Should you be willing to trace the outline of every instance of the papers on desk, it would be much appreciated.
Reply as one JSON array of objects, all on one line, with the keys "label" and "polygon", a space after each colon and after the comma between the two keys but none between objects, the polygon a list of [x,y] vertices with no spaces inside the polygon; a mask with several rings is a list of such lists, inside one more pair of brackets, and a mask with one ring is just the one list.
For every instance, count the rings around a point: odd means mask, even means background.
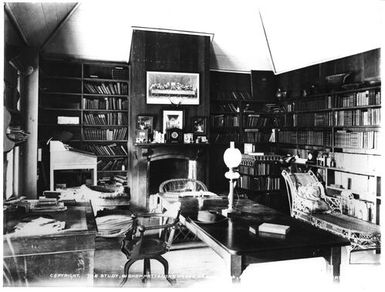
[{"label": "papers on desk", "polygon": [[15,226],[14,231],[11,235],[23,236],[34,235],[57,233],[65,228],[65,221],[56,221],[58,220],[43,217],[39,217],[34,219],[30,219],[27,221],[20,222]]},{"label": "papers on desk", "polygon": [[164,197],[168,198],[180,197],[178,198],[189,197],[203,197],[208,198],[215,197],[219,197],[218,195],[212,192],[208,191],[185,191],[183,192],[165,192],[163,195]]},{"label": "papers on desk", "polygon": [[95,218],[97,225],[98,231],[98,235],[102,237],[116,237],[121,235],[128,231],[132,226],[132,220],[131,216],[127,215],[109,215],[105,216]]}]

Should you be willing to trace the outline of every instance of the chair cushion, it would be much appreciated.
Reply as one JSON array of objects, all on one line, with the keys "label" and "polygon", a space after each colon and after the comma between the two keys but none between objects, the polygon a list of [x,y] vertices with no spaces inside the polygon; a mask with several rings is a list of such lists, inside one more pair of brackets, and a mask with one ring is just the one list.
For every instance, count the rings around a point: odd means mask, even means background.
[{"label": "chair cushion", "polygon": [[311,185],[299,186],[297,190],[298,192],[298,197],[300,202],[303,207],[303,211],[306,211],[310,213],[320,213],[330,211],[330,208],[328,204],[322,199],[321,194],[320,186],[317,184],[313,184]]}]

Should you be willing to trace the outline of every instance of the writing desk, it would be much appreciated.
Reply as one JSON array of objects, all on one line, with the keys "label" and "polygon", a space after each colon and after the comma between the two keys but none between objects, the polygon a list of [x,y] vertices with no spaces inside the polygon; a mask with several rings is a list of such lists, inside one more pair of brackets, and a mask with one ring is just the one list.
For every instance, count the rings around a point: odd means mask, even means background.
[{"label": "writing desk", "polygon": [[[240,214],[234,214],[226,220],[217,223],[207,224],[197,223],[196,218],[199,209],[221,210],[225,208],[222,199],[182,198],[171,198],[160,195],[162,206],[167,209],[176,202],[181,202],[181,213],[180,220],[186,227],[224,259],[229,269],[229,273],[234,280],[238,281],[243,271],[249,264],[256,263],[316,257],[325,257],[328,269],[332,268],[334,281],[339,281],[341,256],[341,247],[351,244],[348,240],[325,231],[317,229],[309,224],[299,221],[275,210],[247,199],[236,200],[234,209]],[[264,222],[289,225],[291,229],[285,238],[263,236],[249,232],[249,226],[257,226]],[[190,206],[199,206],[195,210]]]},{"label": "writing desk", "polygon": [[[94,262],[95,240],[97,229],[93,213],[92,208],[89,202],[85,202],[66,207],[67,211],[40,213],[10,213],[5,215],[4,222],[3,253],[4,273],[8,279],[4,283],[5,286],[49,286],[64,282],[70,285],[79,285],[79,283],[91,286],[93,282]],[[39,234],[38,232],[30,235],[19,235],[12,232],[14,226],[21,221],[31,217],[35,218],[40,216],[66,222],[65,229],[58,232]]]}]

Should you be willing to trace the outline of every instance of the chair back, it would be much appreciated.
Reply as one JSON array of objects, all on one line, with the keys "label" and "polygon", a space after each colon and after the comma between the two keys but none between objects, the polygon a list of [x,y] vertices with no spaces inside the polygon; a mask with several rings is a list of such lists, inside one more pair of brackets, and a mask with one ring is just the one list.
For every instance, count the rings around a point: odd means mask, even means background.
[{"label": "chair back", "polygon": [[206,185],[202,182],[198,180],[194,179],[183,178],[179,178],[177,179],[173,179],[167,180],[161,183],[159,187],[159,193],[172,192],[177,192],[196,191],[208,191]]},{"label": "chair back", "polygon": [[295,205],[296,197],[298,194],[298,187],[301,186],[319,184],[321,188],[323,194],[323,190],[322,186],[316,176],[313,172],[309,170],[308,172],[304,173],[293,173],[283,169],[282,173],[281,173],[284,179],[287,191],[290,213],[292,217],[293,215],[293,206]]}]

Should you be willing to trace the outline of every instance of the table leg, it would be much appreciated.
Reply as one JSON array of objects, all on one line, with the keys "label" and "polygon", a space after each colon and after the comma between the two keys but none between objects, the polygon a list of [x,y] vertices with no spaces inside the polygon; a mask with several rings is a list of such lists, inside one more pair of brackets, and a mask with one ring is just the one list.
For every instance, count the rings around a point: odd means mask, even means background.
[{"label": "table leg", "polygon": [[326,257],[327,265],[327,270],[330,271],[332,267],[333,276],[333,280],[336,282],[339,282],[340,276],[341,253],[341,247],[332,247],[331,250],[330,255],[327,259]]},{"label": "table leg", "polygon": [[238,255],[230,255],[229,262],[230,273],[232,280],[233,283],[239,283],[240,281],[240,277],[243,271],[243,269],[242,256]]}]

